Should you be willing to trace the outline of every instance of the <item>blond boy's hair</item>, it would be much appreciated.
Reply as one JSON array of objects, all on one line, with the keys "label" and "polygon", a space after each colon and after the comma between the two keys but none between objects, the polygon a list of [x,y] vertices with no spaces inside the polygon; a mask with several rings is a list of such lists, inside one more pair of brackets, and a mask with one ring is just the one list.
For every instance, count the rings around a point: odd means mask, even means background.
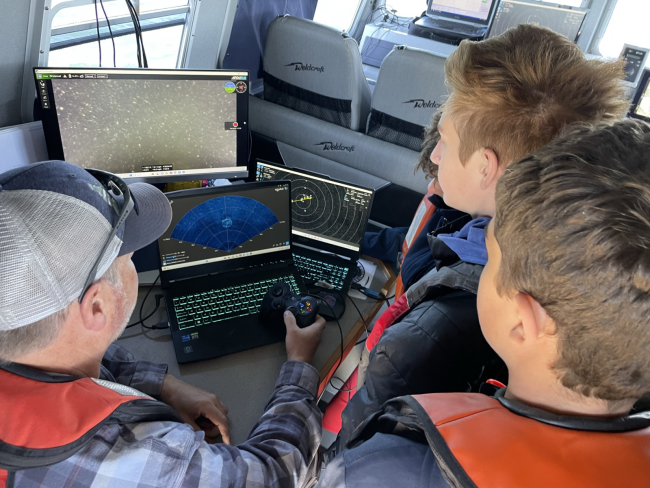
[{"label": "blond boy's hair", "polygon": [[622,61],[587,60],[578,46],[565,37],[545,28],[529,25],[520,25],[496,37],[481,42],[463,41],[445,62],[446,81],[450,89],[450,96],[443,108],[443,112],[450,115],[460,139],[460,159],[464,164],[474,152],[483,148],[495,150],[501,164],[506,165],[547,144],[568,124],[580,121],[593,122],[618,120],[625,115],[629,104],[622,84],[624,65]]}]

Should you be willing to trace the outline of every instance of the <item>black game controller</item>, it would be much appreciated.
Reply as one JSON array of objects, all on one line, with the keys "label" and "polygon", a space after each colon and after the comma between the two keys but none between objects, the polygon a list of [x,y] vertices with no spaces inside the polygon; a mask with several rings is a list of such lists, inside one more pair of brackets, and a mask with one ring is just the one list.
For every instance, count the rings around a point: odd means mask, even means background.
[{"label": "black game controller", "polygon": [[315,321],[318,310],[318,304],[317,299],[310,296],[302,297],[293,293],[289,285],[283,282],[278,282],[269,289],[265,295],[262,302],[260,316],[263,321],[268,322],[274,325],[283,323],[283,314],[285,310],[289,311],[295,316],[297,325],[302,328],[309,326]]}]

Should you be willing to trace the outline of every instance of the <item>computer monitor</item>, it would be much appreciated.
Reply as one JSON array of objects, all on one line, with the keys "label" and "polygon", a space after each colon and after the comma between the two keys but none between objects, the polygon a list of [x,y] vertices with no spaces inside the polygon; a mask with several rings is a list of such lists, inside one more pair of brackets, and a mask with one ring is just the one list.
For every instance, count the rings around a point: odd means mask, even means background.
[{"label": "computer monitor", "polygon": [[282,180],[291,180],[292,233],[296,242],[344,255],[358,256],[366,229],[374,195],[374,190],[344,182],[335,180],[323,175],[257,160],[257,181]]},{"label": "computer monitor", "polygon": [[35,68],[34,72],[39,101],[42,108],[44,131],[50,159],[65,160],[83,167],[105,170],[131,181],[139,180],[152,183],[220,178],[244,178],[248,176],[249,131],[248,126],[248,71],[211,70],[207,71],[137,69]]},{"label": "computer monitor", "polygon": [[587,11],[578,9],[555,6],[550,6],[507,0],[502,0],[497,8],[488,36],[490,38],[500,35],[507,30],[520,24],[532,24],[548,28],[567,37],[575,43],[578,39]]},{"label": "computer monitor", "polygon": [[629,115],[634,118],[640,119],[650,123],[650,69],[646,69],[642,76],[634,96]]},{"label": "computer monitor", "polygon": [[428,0],[427,16],[444,17],[452,18],[456,20],[467,21],[477,24],[481,24],[488,25],[491,17],[491,13],[495,5],[500,0]]},{"label": "computer monitor", "polygon": [[251,183],[225,186],[206,189],[183,190],[167,193],[174,214],[168,230],[158,239],[159,256],[162,272],[168,277],[179,277],[189,272],[196,277],[198,265],[204,267],[198,275],[241,267],[241,263],[254,264],[255,257],[291,250],[291,217],[290,206],[291,186],[289,181],[267,183]]}]

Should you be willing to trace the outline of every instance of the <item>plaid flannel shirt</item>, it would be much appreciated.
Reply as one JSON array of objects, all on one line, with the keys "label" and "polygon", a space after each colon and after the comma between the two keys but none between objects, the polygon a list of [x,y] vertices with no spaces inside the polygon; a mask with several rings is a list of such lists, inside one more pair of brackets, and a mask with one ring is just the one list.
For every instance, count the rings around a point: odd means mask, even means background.
[{"label": "plaid flannel shirt", "polygon": [[[321,438],[321,415],[315,400],[319,378],[317,370],[312,366],[302,362],[289,361],[283,365],[273,393],[261,418],[253,429],[247,441],[238,446],[205,443],[203,432],[194,432],[189,425],[166,421],[106,426],[100,429],[90,442],[72,457],[55,465],[15,472],[14,488],[59,487],[145,488],[262,487],[291,487],[315,484],[317,465],[317,452]],[[135,361],[132,355],[119,346],[111,345],[102,362],[101,378],[133,387],[154,397],[159,395],[167,365]]]}]

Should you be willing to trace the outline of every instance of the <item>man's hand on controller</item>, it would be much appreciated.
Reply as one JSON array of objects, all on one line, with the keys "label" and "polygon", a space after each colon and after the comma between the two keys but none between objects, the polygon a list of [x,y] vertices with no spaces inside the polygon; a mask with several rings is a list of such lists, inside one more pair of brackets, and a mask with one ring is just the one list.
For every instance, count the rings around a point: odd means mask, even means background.
[{"label": "man's hand on controller", "polygon": [[316,317],[316,321],[311,325],[307,327],[301,328],[297,326],[295,317],[289,311],[285,311],[284,316],[284,320],[287,332],[286,343],[287,356],[289,361],[302,361],[307,363],[311,363],[320,342],[321,335],[325,325],[325,319],[318,315]]},{"label": "man's hand on controller", "polygon": [[[206,441],[210,442],[211,438],[221,435],[224,443],[230,444],[229,422],[227,417],[228,409],[215,395],[195,387],[178,379],[171,375],[167,374],[164,379],[161,391],[161,400],[173,408],[180,415],[182,419],[196,431],[203,430],[206,435]],[[197,423],[197,419],[202,418],[209,420],[201,422],[201,427]]]}]

